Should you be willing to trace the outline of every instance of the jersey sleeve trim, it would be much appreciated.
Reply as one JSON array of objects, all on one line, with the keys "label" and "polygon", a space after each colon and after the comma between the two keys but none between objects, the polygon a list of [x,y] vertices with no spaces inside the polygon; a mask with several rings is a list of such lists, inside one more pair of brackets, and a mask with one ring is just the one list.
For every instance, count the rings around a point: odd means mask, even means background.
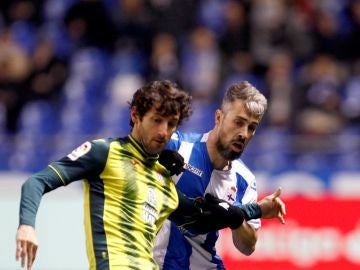
[{"label": "jersey sleeve trim", "polygon": [[66,183],[59,171],[53,166],[52,165],[48,165],[57,175],[60,179],[63,185],[64,185],[65,187]]}]

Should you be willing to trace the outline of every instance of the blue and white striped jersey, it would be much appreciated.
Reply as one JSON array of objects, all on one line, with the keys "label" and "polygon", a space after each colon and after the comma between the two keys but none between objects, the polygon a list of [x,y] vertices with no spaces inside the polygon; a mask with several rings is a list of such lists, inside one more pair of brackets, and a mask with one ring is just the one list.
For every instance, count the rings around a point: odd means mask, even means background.
[{"label": "blue and white striped jersey", "polygon": [[[186,163],[184,172],[173,178],[179,190],[189,197],[194,198],[210,193],[233,204],[245,204],[257,201],[257,194],[255,177],[252,173],[240,159],[233,161],[230,170],[217,170],[213,168],[207,149],[206,142],[209,134],[184,133],[177,131],[172,137],[166,148],[177,150],[183,156]],[[166,270],[204,270],[202,269],[212,270],[225,269],[222,260],[216,253],[215,244],[219,236],[219,232],[213,232],[206,234],[197,235],[181,232],[175,224],[167,220],[157,235],[155,243],[154,256],[161,269]],[[256,229],[260,228],[261,224],[259,219],[249,221]]]}]

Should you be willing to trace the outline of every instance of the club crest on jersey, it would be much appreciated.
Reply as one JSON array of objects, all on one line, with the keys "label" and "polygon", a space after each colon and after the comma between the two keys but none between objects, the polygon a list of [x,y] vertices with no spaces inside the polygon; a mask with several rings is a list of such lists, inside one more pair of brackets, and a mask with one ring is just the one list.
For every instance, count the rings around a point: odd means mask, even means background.
[{"label": "club crest on jersey", "polygon": [[68,155],[67,156],[70,160],[74,161],[81,157],[82,156],[86,154],[90,151],[91,147],[91,143],[87,141],[88,142],[83,143],[82,145],[78,147],[74,150]]},{"label": "club crest on jersey", "polygon": [[230,189],[229,187],[226,193],[226,200],[231,203],[233,203],[235,201],[237,189],[235,186],[231,186]]}]

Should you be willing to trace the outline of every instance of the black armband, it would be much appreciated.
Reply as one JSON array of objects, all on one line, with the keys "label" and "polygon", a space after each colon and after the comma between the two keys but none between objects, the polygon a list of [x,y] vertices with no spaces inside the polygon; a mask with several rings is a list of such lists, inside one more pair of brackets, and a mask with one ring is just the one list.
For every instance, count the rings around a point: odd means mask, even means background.
[{"label": "black armband", "polygon": [[246,220],[248,221],[248,220],[261,218],[262,214],[261,208],[260,207],[258,203],[250,203],[252,204],[239,205],[239,206],[243,212]]}]

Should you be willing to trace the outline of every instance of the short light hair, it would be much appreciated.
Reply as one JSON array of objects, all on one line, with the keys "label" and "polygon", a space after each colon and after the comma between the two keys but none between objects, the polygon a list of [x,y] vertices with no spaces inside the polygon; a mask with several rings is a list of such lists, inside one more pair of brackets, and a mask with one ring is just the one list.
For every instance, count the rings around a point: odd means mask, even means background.
[{"label": "short light hair", "polygon": [[238,99],[243,100],[245,104],[246,110],[252,115],[262,117],[267,109],[267,100],[263,94],[255,87],[250,83],[244,80],[243,82],[236,84],[231,85],[226,92],[221,105],[221,110],[226,110],[226,106],[231,103]]}]

